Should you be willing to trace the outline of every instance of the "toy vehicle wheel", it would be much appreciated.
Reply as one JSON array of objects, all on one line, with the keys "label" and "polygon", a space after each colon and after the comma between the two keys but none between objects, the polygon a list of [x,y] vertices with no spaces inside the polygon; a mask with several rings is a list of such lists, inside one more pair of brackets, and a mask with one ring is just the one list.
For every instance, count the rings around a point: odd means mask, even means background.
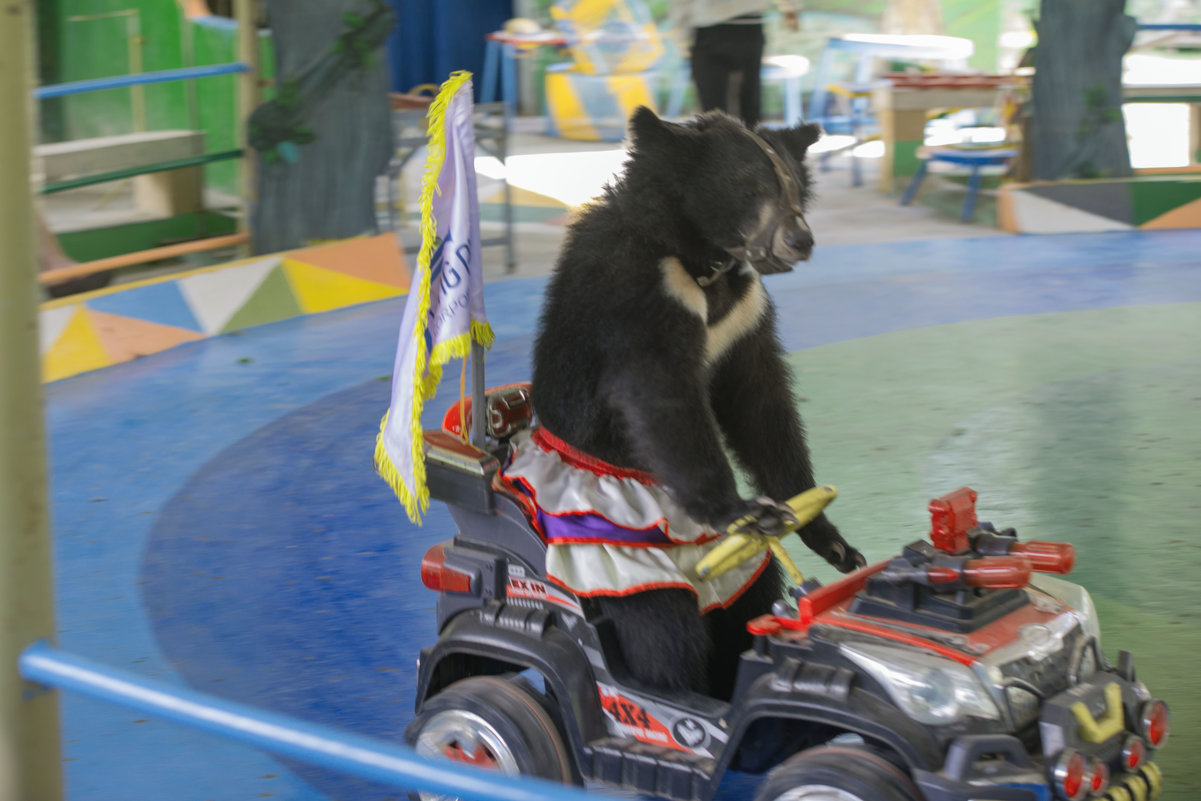
[{"label": "toy vehicle wheel", "polygon": [[[457,681],[429,700],[420,715],[406,730],[406,738],[417,753],[425,757],[444,757],[452,760],[496,769],[507,775],[533,776],[566,783],[574,781],[570,757],[556,724],[525,681],[490,676],[478,676]],[[444,797],[427,793],[413,794],[424,801]]]},{"label": "toy vehicle wheel", "polygon": [[905,771],[878,751],[867,746],[851,745],[831,745],[808,749],[792,756],[771,771],[756,795],[756,801],[919,801],[922,797]]}]

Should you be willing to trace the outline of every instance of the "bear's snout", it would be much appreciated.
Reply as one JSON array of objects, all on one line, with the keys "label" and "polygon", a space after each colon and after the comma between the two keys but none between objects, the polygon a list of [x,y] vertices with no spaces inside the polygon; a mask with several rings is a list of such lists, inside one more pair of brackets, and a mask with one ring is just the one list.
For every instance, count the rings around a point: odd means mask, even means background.
[{"label": "bear's snout", "polygon": [[806,260],[811,256],[814,244],[814,238],[811,231],[807,229],[795,229],[784,232],[783,243],[787,249],[796,255],[798,261]]}]

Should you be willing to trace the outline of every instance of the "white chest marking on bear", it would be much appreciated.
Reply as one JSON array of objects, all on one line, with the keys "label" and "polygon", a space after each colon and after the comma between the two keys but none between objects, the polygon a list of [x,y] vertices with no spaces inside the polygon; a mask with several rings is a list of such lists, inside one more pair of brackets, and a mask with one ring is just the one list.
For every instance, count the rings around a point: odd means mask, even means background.
[{"label": "white chest marking on bear", "polygon": [[703,290],[677,259],[673,257],[667,257],[661,261],[660,265],[664,279],[664,286],[668,294],[676,300],[686,309],[699,317],[703,320],[707,319],[708,314],[707,310],[708,304]]},{"label": "white chest marking on bear", "polygon": [[758,327],[767,308],[767,297],[759,275],[743,265],[743,273],[749,273],[751,280],[747,291],[723,317],[714,324],[708,326],[708,334],[706,344],[706,363],[713,364],[737,341],[754,331]]},{"label": "white chest marking on bear", "polygon": [[[744,266],[739,268],[753,277],[748,290],[723,317],[714,324],[706,325],[705,360],[707,364],[713,364],[736,342],[757,328],[767,308],[767,297],[759,276]],[[704,320],[708,320],[708,305],[704,292],[676,258],[667,258],[661,262],[666,292],[686,309]]]}]

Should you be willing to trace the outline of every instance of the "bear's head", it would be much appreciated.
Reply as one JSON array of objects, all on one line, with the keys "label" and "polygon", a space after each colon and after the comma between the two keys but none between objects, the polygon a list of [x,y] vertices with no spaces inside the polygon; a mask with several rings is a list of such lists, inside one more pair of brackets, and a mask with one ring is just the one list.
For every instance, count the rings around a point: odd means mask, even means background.
[{"label": "bear's head", "polygon": [[721,112],[707,112],[686,123],[671,123],[658,118],[652,110],[641,106],[630,119],[632,145],[624,179],[629,189],[649,195],[681,215],[688,235],[702,238],[709,254],[722,251],[737,259],[747,261],[761,274],[784,272],[811,256],[814,240],[803,213],[809,196],[809,174],[804,162],[807,149],[821,136],[821,128],[814,123],[786,129],[759,128],[752,132],[735,119]]}]

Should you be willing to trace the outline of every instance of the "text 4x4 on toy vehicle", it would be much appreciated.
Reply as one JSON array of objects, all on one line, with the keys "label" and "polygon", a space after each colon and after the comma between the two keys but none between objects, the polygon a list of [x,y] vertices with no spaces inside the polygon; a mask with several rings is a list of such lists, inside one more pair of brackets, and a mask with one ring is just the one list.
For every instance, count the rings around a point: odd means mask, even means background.
[{"label": "text 4x4 on toy vehicle", "polygon": [[[447,503],[460,530],[453,539],[431,548],[422,565],[422,582],[437,593],[438,641],[420,655],[415,719],[405,734],[417,751],[569,783],[585,781],[682,801],[711,799],[725,771],[767,772],[756,798],[825,801],[1082,801],[1145,801],[1160,795],[1162,776],[1152,757],[1168,736],[1168,708],[1137,679],[1129,652],[1110,663],[1101,649],[1096,613],[1085,589],[1050,574],[1070,572],[1075,555],[1070,545],[1019,541],[1013,532],[976,521],[974,491],[964,488],[931,502],[932,540],[912,542],[896,558],[863,568],[825,586],[809,581],[793,589],[797,609],[784,604],[749,624],[755,643],[741,658],[734,695],[729,702],[690,693],[661,693],[637,685],[626,675],[608,622],[591,603],[547,582],[542,573],[545,549],[528,499],[498,479],[499,459],[443,431],[425,432],[430,492]],[[527,394],[517,385],[488,395],[489,431],[502,457],[507,437],[531,419]],[[818,488],[791,501],[799,510],[829,488]],[[743,541],[727,550],[770,546]]]}]

